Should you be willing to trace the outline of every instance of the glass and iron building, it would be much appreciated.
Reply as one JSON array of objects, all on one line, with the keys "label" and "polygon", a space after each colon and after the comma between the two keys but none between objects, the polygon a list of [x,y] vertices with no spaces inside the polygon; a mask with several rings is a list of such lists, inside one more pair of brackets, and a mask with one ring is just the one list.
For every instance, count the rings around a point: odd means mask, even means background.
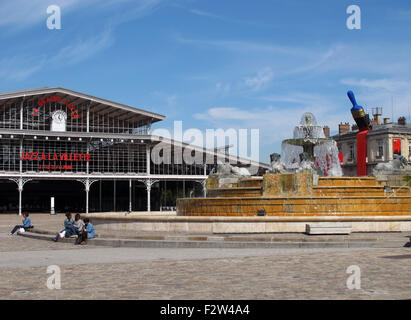
[{"label": "glass and iron building", "polygon": [[[258,166],[257,175],[269,169],[268,165],[202,148],[151,134],[151,126],[166,116],[100,98],[62,88],[45,88],[24,90],[0,94],[0,212],[50,212],[53,202],[56,212],[154,211],[174,210],[176,198],[196,196],[200,196],[205,193],[205,180],[218,161],[226,161],[241,167]],[[157,161],[152,150],[162,143],[161,153],[168,153],[168,161]],[[195,154],[195,160],[188,163],[180,155],[186,152]]]}]

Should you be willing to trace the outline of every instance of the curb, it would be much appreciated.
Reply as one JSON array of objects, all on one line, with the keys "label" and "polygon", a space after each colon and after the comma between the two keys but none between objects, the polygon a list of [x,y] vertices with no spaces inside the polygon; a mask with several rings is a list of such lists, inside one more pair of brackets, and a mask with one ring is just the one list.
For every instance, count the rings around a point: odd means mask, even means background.
[{"label": "curb", "polygon": [[[352,241],[330,242],[316,242],[302,241],[296,242],[274,241],[270,242],[266,241],[237,241],[223,241],[219,240],[215,241],[207,240],[200,241],[196,240],[185,240],[181,241],[175,240],[150,240],[128,239],[100,238],[88,239],[88,245],[100,246],[117,247],[150,248],[392,248],[407,247],[407,242],[405,246],[403,241],[396,240],[386,241]],[[18,235],[25,237],[42,240],[51,241],[56,236],[45,234],[26,232]],[[65,238],[59,240],[59,242],[70,243],[74,243],[74,238]]]}]

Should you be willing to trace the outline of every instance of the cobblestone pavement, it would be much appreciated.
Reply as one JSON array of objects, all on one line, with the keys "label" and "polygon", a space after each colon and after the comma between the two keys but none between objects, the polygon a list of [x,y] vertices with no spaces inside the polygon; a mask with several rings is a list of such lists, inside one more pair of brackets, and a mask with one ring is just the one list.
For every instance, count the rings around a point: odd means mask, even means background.
[{"label": "cobblestone pavement", "polygon": [[[15,224],[20,223],[21,218],[15,215],[0,216],[0,299],[268,299],[411,299],[411,248],[385,249],[180,249],[116,248],[85,246],[75,246],[69,243],[56,243],[49,241],[30,239],[17,236],[10,237],[6,234]],[[33,220],[36,226],[51,230],[60,228],[64,216],[36,215]],[[56,264],[61,267],[61,290],[49,290],[46,286],[47,279],[51,274],[47,274],[47,265]],[[349,275],[345,272],[350,265],[358,265],[361,269],[361,290],[347,290],[346,282]]]},{"label": "cobblestone pavement", "polygon": [[[67,243],[58,243],[24,238],[19,236],[9,237],[2,233],[0,237],[0,299],[262,299],[411,299],[411,248],[387,249],[207,249],[160,249],[138,248],[100,248],[89,246],[78,247]],[[55,264],[56,260],[61,268],[61,290],[51,290],[46,287],[47,278],[51,275],[46,272],[48,263]],[[347,290],[346,282],[349,275],[345,272],[350,265],[358,265],[361,269],[361,290]]]}]

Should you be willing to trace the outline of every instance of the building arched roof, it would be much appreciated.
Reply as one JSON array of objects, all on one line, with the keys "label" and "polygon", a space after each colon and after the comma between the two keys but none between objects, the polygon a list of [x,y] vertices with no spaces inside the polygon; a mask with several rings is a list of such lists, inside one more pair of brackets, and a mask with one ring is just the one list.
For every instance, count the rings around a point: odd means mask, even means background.
[{"label": "building arched roof", "polygon": [[80,104],[90,104],[90,111],[98,113],[110,113],[110,116],[121,119],[138,120],[148,120],[152,123],[165,119],[165,116],[145,110],[133,107],[97,97],[60,87],[43,87],[41,88],[29,89],[10,92],[0,93],[0,104],[7,104],[17,99],[23,99],[26,101],[32,100],[36,101],[47,97],[51,95],[56,95],[60,96],[64,99],[69,99],[71,104],[75,105]]}]

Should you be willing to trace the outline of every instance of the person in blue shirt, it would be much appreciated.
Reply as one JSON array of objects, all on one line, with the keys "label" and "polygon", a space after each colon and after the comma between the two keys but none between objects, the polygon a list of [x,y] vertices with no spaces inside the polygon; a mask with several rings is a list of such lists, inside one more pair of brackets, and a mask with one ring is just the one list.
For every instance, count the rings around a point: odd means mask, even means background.
[{"label": "person in blue shirt", "polygon": [[24,228],[26,230],[30,228],[32,228],[31,223],[31,218],[29,217],[29,213],[24,213],[23,216],[22,225],[16,225],[11,232],[10,235],[12,235],[18,230],[21,228]]},{"label": "person in blue shirt", "polygon": [[84,222],[84,228],[82,232],[79,235],[77,239],[76,244],[80,244],[82,245],[86,244],[87,239],[91,239],[95,237],[95,232],[94,227],[87,217],[83,220]]},{"label": "person in blue shirt", "polygon": [[54,239],[53,239],[56,243],[60,237],[59,234],[65,231],[65,237],[68,237],[72,235],[77,234],[77,232],[74,226],[74,221],[72,218],[72,217],[71,213],[66,213],[66,218],[64,221],[64,229],[58,233]]}]

